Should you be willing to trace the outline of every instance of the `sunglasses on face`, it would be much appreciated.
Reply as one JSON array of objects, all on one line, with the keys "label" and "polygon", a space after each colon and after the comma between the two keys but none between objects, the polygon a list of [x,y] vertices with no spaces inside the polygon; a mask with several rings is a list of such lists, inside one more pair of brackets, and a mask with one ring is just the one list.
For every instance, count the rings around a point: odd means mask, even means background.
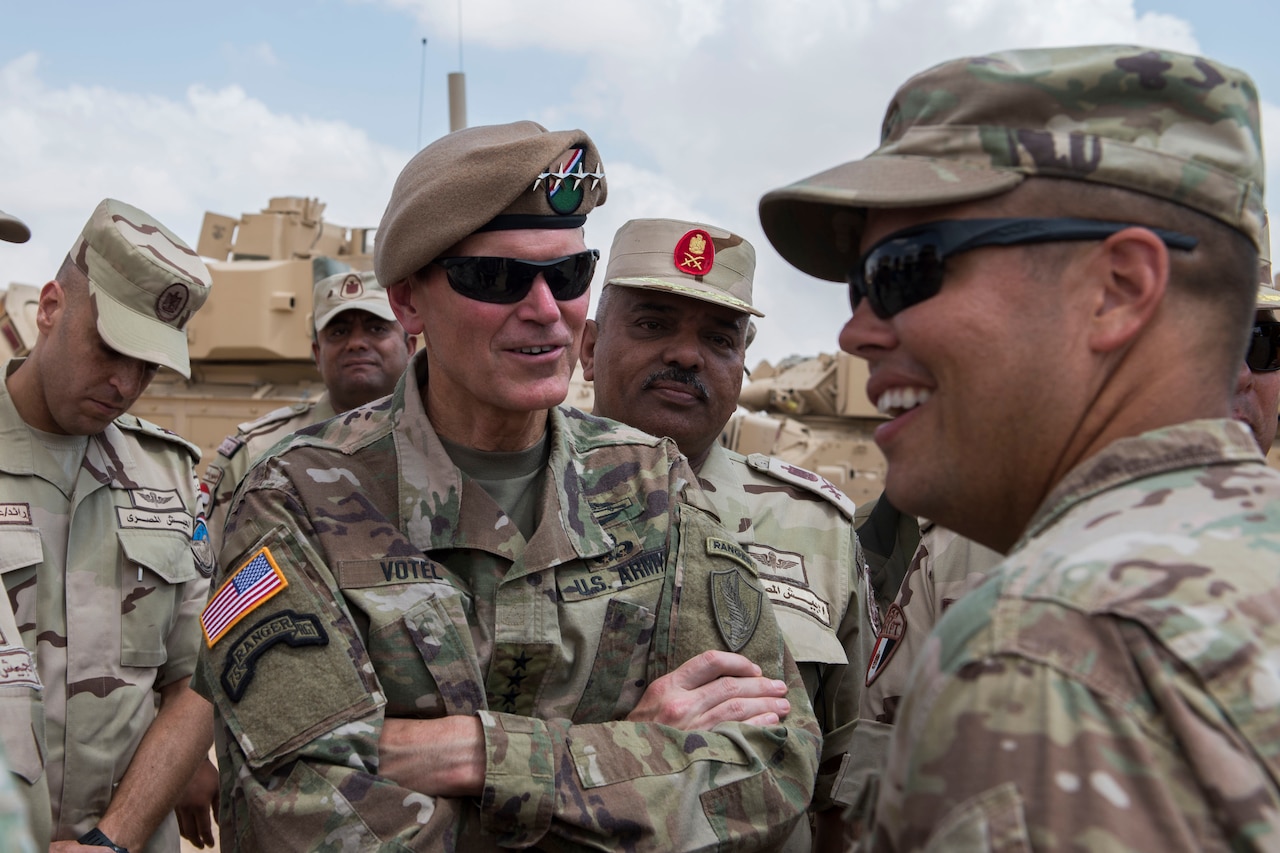
[{"label": "sunglasses on face", "polygon": [[1197,238],[1166,230],[1125,223],[1071,218],[994,218],[990,219],[945,220],[912,227],[889,235],[866,253],[848,275],[850,302],[854,312],[865,297],[878,317],[885,319],[934,296],[940,291],[945,277],[946,258],[980,247],[1021,245],[1065,241],[1083,241],[1104,239],[1129,227],[1143,227],[1155,234],[1170,248],[1191,250],[1199,243]]},{"label": "sunglasses on face", "polygon": [[1254,324],[1245,358],[1246,364],[1252,372],[1272,372],[1280,369],[1280,321],[1262,321]]},{"label": "sunglasses on face", "polygon": [[528,295],[538,275],[544,276],[553,297],[558,301],[572,300],[584,295],[591,282],[600,251],[592,249],[567,256],[544,261],[532,261],[506,257],[452,257],[438,259],[434,262],[444,269],[451,288],[464,297],[487,303],[508,304],[519,302]]}]

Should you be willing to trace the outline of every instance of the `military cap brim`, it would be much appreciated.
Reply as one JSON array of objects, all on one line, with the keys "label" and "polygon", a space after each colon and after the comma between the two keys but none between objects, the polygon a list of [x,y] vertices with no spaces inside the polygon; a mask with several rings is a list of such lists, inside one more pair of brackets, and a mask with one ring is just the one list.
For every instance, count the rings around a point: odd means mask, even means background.
[{"label": "military cap brim", "polygon": [[1023,181],[1026,176],[1006,170],[998,170],[967,162],[912,156],[881,156],[840,165],[764,195],[759,204],[760,221],[768,239],[783,258],[805,273],[824,280],[842,283],[861,255],[857,240],[864,208],[918,207],[971,201],[1004,193]]},{"label": "military cap brim", "polygon": [[27,225],[19,219],[0,210],[0,240],[13,243],[24,243],[30,239],[31,233]]}]

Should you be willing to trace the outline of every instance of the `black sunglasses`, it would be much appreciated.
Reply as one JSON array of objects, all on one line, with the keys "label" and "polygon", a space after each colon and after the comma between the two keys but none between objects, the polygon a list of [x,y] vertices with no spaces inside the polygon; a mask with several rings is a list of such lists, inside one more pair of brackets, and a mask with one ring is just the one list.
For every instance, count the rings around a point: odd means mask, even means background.
[{"label": "black sunglasses", "polygon": [[1280,369],[1280,321],[1262,321],[1254,324],[1245,358],[1246,364],[1252,372],[1272,372]]},{"label": "black sunglasses", "polygon": [[1171,248],[1191,250],[1199,243],[1198,238],[1162,229],[1125,223],[1072,218],[994,218],[939,221],[913,227],[891,234],[868,251],[848,274],[850,304],[855,312],[865,297],[877,316],[884,319],[936,295],[941,289],[945,276],[945,261],[947,257],[984,246],[1005,246],[1064,241],[1079,241],[1103,239],[1130,227],[1145,227]]},{"label": "black sunglasses", "polygon": [[600,251],[592,249],[567,256],[544,261],[534,261],[505,257],[450,257],[438,259],[434,262],[444,269],[451,288],[464,297],[488,303],[507,304],[519,302],[529,294],[537,275],[543,275],[554,298],[559,302],[577,299],[589,289]]}]

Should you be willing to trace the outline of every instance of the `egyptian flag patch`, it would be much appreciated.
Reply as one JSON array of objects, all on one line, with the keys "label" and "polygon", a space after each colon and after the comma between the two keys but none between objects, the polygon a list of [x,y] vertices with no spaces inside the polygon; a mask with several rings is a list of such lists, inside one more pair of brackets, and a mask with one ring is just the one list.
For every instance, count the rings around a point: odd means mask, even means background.
[{"label": "egyptian flag patch", "polygon": [[864,686],[869,687],[883,670],[897,649],[905,634],[906,626],[905,614],[898,604],[894,603],[889,608],[884,618],[883,626],[878,635],[870,657]]},{"label": "egyptian flag patch", "polygon": [[276,563],[269,549],[264,546],[245,562],[223,585],[207,604],[202,613],[200,619],[207,645],[211,647],[234,626],[258,607],[288,586],[288,582]]}]

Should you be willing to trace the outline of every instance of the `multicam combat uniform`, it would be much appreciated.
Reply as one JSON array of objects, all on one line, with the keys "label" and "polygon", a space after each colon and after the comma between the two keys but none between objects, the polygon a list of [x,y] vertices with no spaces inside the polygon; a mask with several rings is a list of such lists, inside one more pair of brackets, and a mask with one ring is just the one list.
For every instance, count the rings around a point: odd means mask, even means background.
[{"label": "multicam combat uniform", "polygon": [[203,488],[208,492],[208,526],[215,553],[220,547],[229,504],[236,488],[250,468],[252,463],[283,438],[302,428],[330,418],[336,414],[326,392],[316,400],[278,408],[255,420],[239,424],[236,433],[223,440],[206,469],[202,482]]},{"label": "multicam combat uniform", "polygon": [[899,850],[920,849],[928,839],[939,849],[1028,849],[1036,847],[1143,850],[1276,849],[1280,838],[1280,475],[1265,466],[1249,431],[1236,422],[1196,421],[1117,441],[1070,472],[1046,499],[1001,569],[949,609],[924,650],[892,740],[889,769],[880,791],[875,841]]},{"label": "multicam combat uniform", "polygon": [[[197,449],[177,436],[127,414],[98,434],[87,437],[87,448],[70,496],[56,485],[62,474],[20,418],[4,384],[0,381],[0,550],[4,580],[24,646],[34,654],[43,688],[44,723],[47,742],[46,770],[55,838],[74,838],[93,827],[103,814],[138,745],[156,715],[156,690],[192,675],[199,643],[198,612],[207,597],[208,583],[197,568],[212,569],[207,541],[193,542]],[[144,851],[173,851],[179,843],[176,822],[171,815],[155,833]],[[6,376],[21,362],[10,361]]]},{"label": "multicam combat uniform", "polygon": [[[816,475],[760,453],[746,457],[715,443],[696,475],[722,523],[736,534],[735,539],[756,559],[765,590],[773,604],[780,628],[798,665],[824,737],[856,719],[862,672],[874,637],[866,607],[876,607],[870,596],[862,551],[853,527],[854,505],[842,491]],[[824,741],[823,764],[832,771],[819,780],[815,809],[827,807],[826,788],[841,765],[847,746],[841,739]]]},{"label": "multicam combat uniform", "polygon": [[[418,383],[426,379],[426,359],[417,356],[392,396],[300,433],[283,449],[251,470],[229,517],[218,583],[262,576],[271,588],[203,654],[195,686],[216,703],[223,788],[222,843],[229,849],[295,850],[383,849],[482,850],[534,845],[550,850],[595,845],[634,849],[754,849],[783,840],[809,803],[817,767],[819,733],[798,672],[786,652],[752,558],[691,501],[704,501],[673,444],[570,409],[554,409],[549,418],[549,459],[537,532],[527,543],[486,492],[454,467],[425,415]],[[736,650],[758,662],[768,677],[787,679],[792,711],[780,726],[728,724],[698,733],[625,721],[649,682],[709,647]],[[431,718],[476,714],[485,729],[485,793],[479,799],[430,797],[407,790],[377,775],[377,743],[384,716]]]}]

